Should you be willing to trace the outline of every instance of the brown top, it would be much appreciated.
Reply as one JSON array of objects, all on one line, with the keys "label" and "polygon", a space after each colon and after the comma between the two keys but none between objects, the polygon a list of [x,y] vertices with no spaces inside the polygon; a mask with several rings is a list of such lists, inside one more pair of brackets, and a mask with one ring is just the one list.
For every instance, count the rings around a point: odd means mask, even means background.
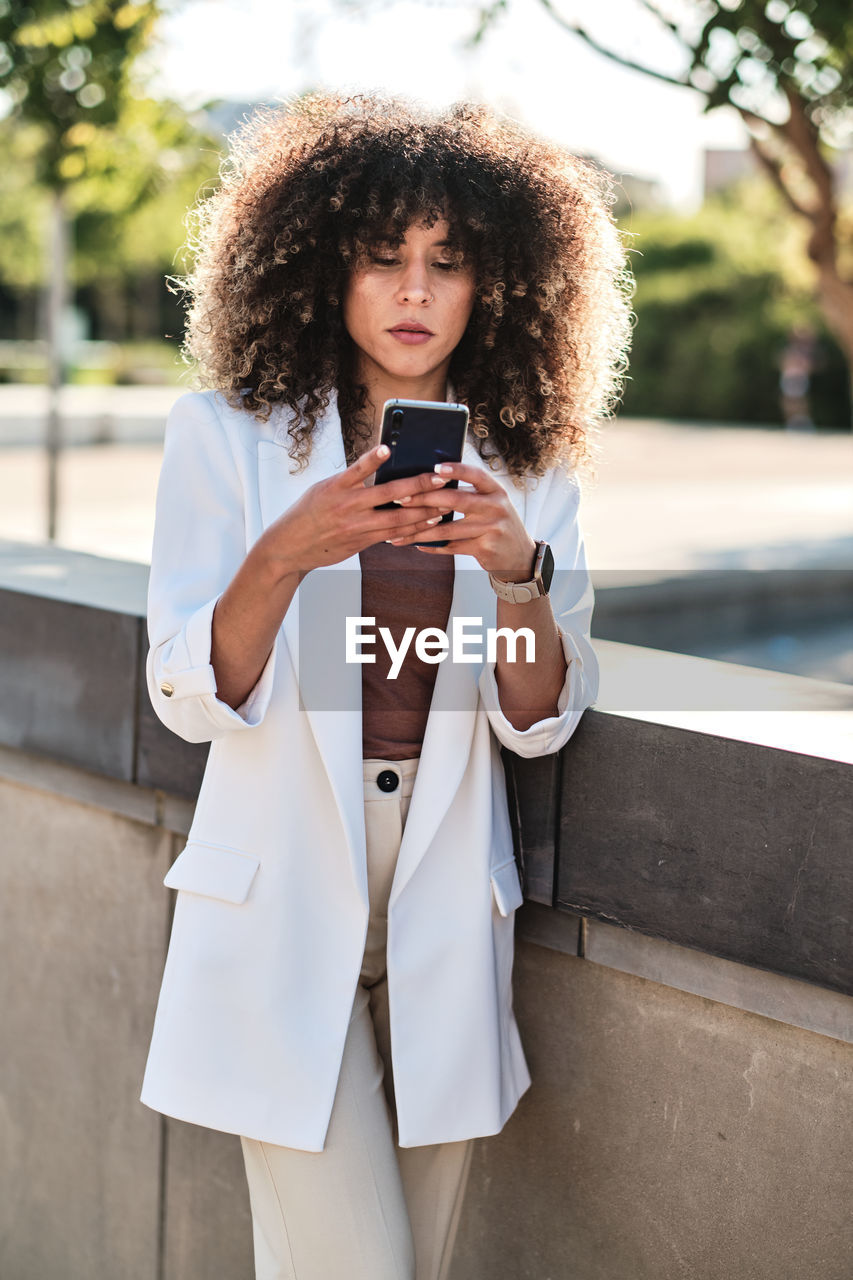
[{"label": "brown top", "polygon": [[388,627],[396,647],[400,645],[407,627],[415,627],[415,635],[427,626],[446,630],[451,605],[454,577],[454,557],[446,555],[426,555],[413,546],[394,547],[382,541],[360,552],[362,575],[362,616],[375,617],[375,625],[363,628],[375,636],[375,643],[363,652],[375,654],[376,662],[362,665],[363,758],[401,760],[419,758],[439,663],[425,663],[416,655],[414,635],[396,679],[387,679],[392,659],[379,633],[379,627]]}]

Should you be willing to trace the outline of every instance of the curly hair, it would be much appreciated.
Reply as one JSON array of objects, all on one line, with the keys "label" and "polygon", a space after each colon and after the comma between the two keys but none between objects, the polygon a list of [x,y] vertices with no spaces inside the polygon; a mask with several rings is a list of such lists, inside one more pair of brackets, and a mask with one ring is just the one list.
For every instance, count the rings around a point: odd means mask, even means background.
[{"label": "curly hair", "polygon": [[541,475],[553,465],[577,466],[593,457],[592,435],[598,420],[612,413],[621,390],[631,327],[628,257],[611,213],[612,191],[609,174],[482,105],[462,103],[437,113],[397,97],[312,94],[277,108],[260,108],[235,135],[216,190],[202,198],[190,215],[191,273],[170,280],[190,298],[183,354],[196,368],[200,385],[217,387],[231,404],[265,422],[276,405],[289,409],[290,455],[301,468],[307,462],[315,423],[336,390],[349,457],[371,436],[366,388],[357,384],[354,346],[343,324],[341,302],[348,275],[376,243],[401,243],[410,224],[448,219],[451,246],[474,267],[475,301],[468,325],[448,369],[456,399],[469,405],[471,431],[484,458],[500,456],[512,475]]}]

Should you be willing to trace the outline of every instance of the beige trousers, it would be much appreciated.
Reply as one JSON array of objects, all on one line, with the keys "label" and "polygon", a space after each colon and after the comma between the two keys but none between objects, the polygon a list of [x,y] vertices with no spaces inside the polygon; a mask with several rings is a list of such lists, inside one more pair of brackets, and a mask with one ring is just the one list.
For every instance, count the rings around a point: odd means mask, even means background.
[{"label": "beige trousers", "polygon": [[[325,1148],[318,1154],[241,1138],[252,1207],[256,1280],[446,1280],[474,1144],[468,1141],[409,1148],[398,1148],[392,1072],[385,952],[388,898],[419,761],[366,760],[363,765],[370,916],[362,969],[355,996]],[[388,774],[396,775],[396,789],[384,790],[393,780]]]}]

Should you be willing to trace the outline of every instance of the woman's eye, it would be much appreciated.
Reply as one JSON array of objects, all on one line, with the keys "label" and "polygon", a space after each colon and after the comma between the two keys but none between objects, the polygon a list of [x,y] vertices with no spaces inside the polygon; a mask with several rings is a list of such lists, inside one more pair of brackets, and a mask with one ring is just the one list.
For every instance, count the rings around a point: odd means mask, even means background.
[{"label": "woman's eye", "polygon": [[376,255],[372,255],[372,260],[375,264],[384,265],[396,265],[397,259],[393,257],[387,257]]},{"label": "woman's eye", "polygon": [[445,270],[457,270],[457,263],[444,261],[440,261],[433,264],[436,267]]}]

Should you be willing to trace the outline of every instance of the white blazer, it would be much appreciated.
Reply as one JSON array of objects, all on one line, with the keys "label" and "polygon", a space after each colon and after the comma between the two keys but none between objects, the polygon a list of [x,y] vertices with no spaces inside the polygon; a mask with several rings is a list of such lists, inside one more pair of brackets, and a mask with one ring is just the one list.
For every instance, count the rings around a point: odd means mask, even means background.
[{"label": "white blazer", "polygon": [[[217,600],[260,533],[314,483],[346,468],[335,400],[318,424],[307,469],[293,474],[281,410],[263,425],[213,392],[183,394],[168,417],[150,577],[148,685],[154,708],[165,725],[188,741],[213,741],[187,844],[164,880],[179,893],[142,1093],[146,1105],[185,1121],[307,1151],[323,1150],[364,950],[368,918],[361,742],[360,667],[330,659],[329,676],[339,682],[332,705],[299,704],[299,600],[310,581],[333,586],[342,614],[361,614],[359,558],[309,574],[299,589],[256,686],[237,711],[218,699],[210,658],[211,618]],[[589,640],[592,597],[577,518],[578,483],[557,470],[519,489],[498,473],[532,535],[550,541],[557,565],[551,594],[569,668],[556,715],[518,732],[501,713],[492,663],[441,663],[389,904],[387,956],[393,1066],[400,1144],[408,1148],[498,1133],[530,1082],[512,1008],[513,914],[522,899],[514,858],[499,743],[526,758],[558,751],[597,692],[597,665]],[[452,616],[495,607],[495,597],[474,557],[457,555]],[[311,663],[330,636],[308,634]],[[463,460],[483,465],[469,442]]]}]

